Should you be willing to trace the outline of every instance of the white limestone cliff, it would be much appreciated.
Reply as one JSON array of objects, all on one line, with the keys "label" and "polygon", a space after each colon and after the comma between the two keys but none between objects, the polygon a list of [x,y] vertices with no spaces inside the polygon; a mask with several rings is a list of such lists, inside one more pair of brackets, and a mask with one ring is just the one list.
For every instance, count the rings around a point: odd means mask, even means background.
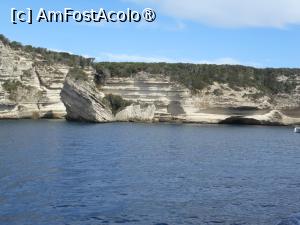
[{"label": "white limestone cliff", "polygon": [[[291,82],[297,84],[295,90],[291,90],[291,94],[278,94],[271,96],[264,95],[261,91],[253,87],[240,86],[233,88],[227,84],[215,82],[198,91],[192,90],[172,80],[164,74],[152,74],[144,72],[140,72],[129,77],[118,76],[106,77],[104,84],[96,85],[94,81],[95,71],[91,68],[85,68],[84,72],[89,75],[87,81],[76,81],[70,77],[66,78],[72,68],[66,64],[54,63],[48,64],[42,56],[33,56],[25,51],[12,49],[9,45],[5,45],[0,40],[0,119],[31,118],[64,118],[97,122],[128,121],[209,123],[234,123],[257,124],[284,125],[300,124],[300,74],[293,77],[292,81],[288,77],[282,76],[278,78],[279,82]],[[120,96],[126,101],[131,102],[129,106],[121,109],[114,114],[110,108],[102,102],[103,98],[110,94]]]},{"label": "white limestone cliff", "polygon": [[69,77],[67,77],[64,84],[64,87],[61,93],[62,100],[66,107],[67,113],[67,119],[72,120],[82,121],[97,122],[110,122],[114,120],[111,110],[103,104],[101,100],[104,96],[102,93],[97,91],[95,86],[93,83],[89,83],[84,81],[79,81],[81,80],[76,81]]},{"label": "white limestone cliff", "polygon": [[105,83],[100,89],[105,95],[110,94],[122,96],[125,100],[132,101],[138,104],[153,104],[155,108],[153,121],[176,121],[198,123],[232,123],[271,124],[275,125],[277,124],[288,125],[300,123],[300,87],[292,95],[279,95],[275,97],[275,101],[269,97],[263,95],[255,99],[250,96],[260,94],[258,89],[247,87],[241,87],[237,90],[232,89],[228,85],[224,84],[215,83],[196,93],[175,82],[173,82],[167,77],[163,75],[155,75],[142,72],[131,77],[124,78],[118,77],[108,78]]},{"label": "white limestone cliff", "polygon": [[[64,80],[69,70],[69,67],[61,64],[55,64],[50,66],[32,59],[32,55],[21,50],[14,50],[0,41],[0,119],[23,118],[38,118],[42,117],[57,118],[63,118],[66,114],[65,108],[60,98],[60,93],[63,86]],[[6,90],[2,85],[10,82],[18,82],[13,92]]]},{"label": "white limestone cliff", "polygon": [[[294,101],[284,103],[281,100],[280,105],[273,105],[265,95],[255,100],[248,97],[249,93],[254,94],[259,90],[249,88],[245,88],[238,91],[233,90],[228,87],[215,84],[195,94],[188,89],[177,83],[171,81],[166,77],[162,75],[155,75],[144,73],[140,73],[128,78],[108,78],[103,86],[96,85],[92,78],[87,81],[75,81],[71,78],[67,78],[62,93],[62,99],[67,108],[67,113],[69,118],[75,120],[85,120],[95,122],[129,121],[162,122],[210,123],[233,123],[263,125],[290,125],[300,123],[300,115],[297,109],[292,113],[285,109],[287,103],[291,107],[295,105],[299,99]],[[115,116],[106,104],[104,103],[103,98],[108,95],[120,96],[126,101],[132,104],[117,112]],[[223,95],[217,96],[213,94],[217,86],[219,91],[230,92]]]},{"label": "white limestone cliff", "polygon": [[156,108],[154,104],[147,106],[143,107],[140,105],[136,105],[132,104],[116,114],[115,119],[117,121],[127,122],[132,121],[141,121],[146,122],[146,121],[150,122],[153,121],[155,113]]}]

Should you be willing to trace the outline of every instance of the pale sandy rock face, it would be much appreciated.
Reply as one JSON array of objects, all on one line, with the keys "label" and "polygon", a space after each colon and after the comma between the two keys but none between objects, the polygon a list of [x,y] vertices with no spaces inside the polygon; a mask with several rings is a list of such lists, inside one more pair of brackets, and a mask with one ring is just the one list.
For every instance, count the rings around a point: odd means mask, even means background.
[{"label": "pale sandy rock face", "polygon": [[[232,88],[225,84],[220,84],[216,82],[200,91],[193,92],[179,84],[172,82],[166,77],[162,75],[157,75],[141,73],[128,78],[116,77],[108,78],[104,86],[101,87],[101,91],[106,94],[118,95],[129,101],[135,102],[137,104],[155,104],[154,121],[172,121],[177,120],[185,122],[218,123],[229,120],[232,116],[251,121],[256,119],[268,121],[272,124],[280,123],[285,124],[289,124],[298,123],[297,118],[300,118],[300,114],[296,112],[300,104],[299,92],[296,90],[291,94],[273,96],[272,99],[262,93],[257,89],[253,87],[244,87]],[[283,115],[283,119],[274,119],[274,116],[270,116],[270,112],[275,109],[286,112],[293,108],[296,113],[292,116]]]},{"label": "pale sandy rock face", "polygon": [[114,120],[111,110],[107,106],[102,103],[103,94],[96,89],[95,85],[91,82],[79,81],[75,81],[70,78],[66,78],[61,94],[62,100],[66,107],[67,113],[67,119],[71,120],[75,120],[95,122],[110,122]]},{"label": "pale sandy rock face", "polygon": [[[253,87],[239,87],[234,89],[230,87],[226,84],[220,84],[214,81],[214,84],[207,87],[202,90],[196,95],[195,94],[194,99],[197,103],[201,109],[225,108],[240,108],[245,107],[261,109],[269,109],[271,106],[269,97],[263,95],[260,91]],[[253,96],[256,96],[254,101]]]},{"label": "pale sandy rock face", "polygon": [[[0,40],[0,118],[23,118],[38,117],[61,118],[65,116],[66,112],[65,108],[60,98],[60,93],[66,76],[69,70],[67,66],[57,64],[49,66],[44,63],[32,58],[32,56],[25,52],[11,49],[9,46],[4,46]],[[13,91],[4,89],[3,84],[9,82],[17,82],[19,83]],[[14,105],[13,109],[11,105]]]},{"label": "pale sandy rock face", "polygon": [[174,115],[183,114],[185,113],[181,105],[182,100],[188,98],[190,95],[190,91],[179,84],[173,83],[167,78],[160,75],[154,75],[142,73],[130,78],[110,78],[106,80],[106,84],[100,88],[102,92],[106,94],[120,95],[123,99],[142,105],[155,105],[155,117],[171,117]]},{"label": "pale sandy rock face", "polygon": [[105,94],[97,88],[95,84],[91,82],[81,80],[77,80],[77,81],[70,77],[67,77],[65,81],[64,86],[61,93],[62,100],[66,107],[67,113],[67,118],[71,120],[80,120],[84,121],[97,122],[130,121],[152,121],[154,117],[155,109],[154,104],[142,106],[138,104],[133,104],[124,108],[124,109],[118,112],[114,115],[109,107],[110,106],[105,105],[103,98],[105,97]]},{"label": "pale sandy rock face", "polygon": [[149,121],[149,122],[153,121],[155,114],[155,109],[156,111],[155,105],[151,105],[144,107],[140,106],[142,105],[131,105],[127,107],[123,110],[117,113],[115,117],[115,120],[118,121],[125,121],[123,122],[130,121],[142,121],[144,122]]},{"label": "pale sandy rock face", "polygon": [[282,113],[281,111],[277,110],[272,110],[272,111],[266,114],[262,115],[249,116],[248,118],[252,118],[256,120],[263,121],[262,124],[266,124],[269,122],[270,124],[279,125],[287,125],[300,124],[300,118],[298,117],[290,117]]},{"label": "pale sandy rock face", "polygon": [[[80,83],[66,77],[71,68],[61,64],[53,64],[49,65],[40,57],[35,57],[21,50],[14,50],[0,42],[0,118],[37,118],[41,117],[56,118],[64,118],[67,112],[69,119],[82,120],[97,122],[122,121],[175,121],[205,123],[229,123],[233,121],[240,123],[253,123],[292,124],[299,123],[300,113],[300,75],[290,76],[281,76],[277,77],[277,82],[293,82],[297,87],[288,94],[267,95],[254,87],[234,87],[216,82],[198,91],[193,91],[178,83],[173,81],[164,74],[152,74],[141,72],[130,77],[107,77],[104,84],[96,87],[94,80],[94,70],[90,68],[83,70],[88,76],[88,81]],[[132,104],[113,115],[111,111],[102,101],[105,96],[110,94],[120,96],[125,100],[132,102]]]}]

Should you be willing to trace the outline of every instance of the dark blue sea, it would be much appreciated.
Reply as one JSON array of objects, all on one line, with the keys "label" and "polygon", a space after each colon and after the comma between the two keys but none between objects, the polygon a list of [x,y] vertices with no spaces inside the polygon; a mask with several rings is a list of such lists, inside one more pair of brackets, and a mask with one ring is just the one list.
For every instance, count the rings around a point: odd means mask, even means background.
[{"label": "dark blue sea", "polygon": [[300,211],[300,135],[293,133],[293,127],[238,126],[222,125],[193,125],[124,123],[102,124],[70,123],[63,121],[47,120],[29,121],[0,121],[0,225],[85,225],[111,224],[146,225],[186,225],[190,224],[201,225],[276,225],[280,220]]}]

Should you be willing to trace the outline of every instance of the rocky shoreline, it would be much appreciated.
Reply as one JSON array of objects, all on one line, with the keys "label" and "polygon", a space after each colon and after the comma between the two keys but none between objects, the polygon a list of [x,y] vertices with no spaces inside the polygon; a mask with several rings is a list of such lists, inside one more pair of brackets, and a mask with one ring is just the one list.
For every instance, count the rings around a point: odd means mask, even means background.
[{"label": "rocky shoreline", "polygon": [[[121,73],[119,75],[113,74],[103,65],[100,70],[85,62],[83,57],[70,55],[66,53],[57,53],[44,50],[37,50],[33,53],[26,51],[22,47],[14,48],[0,40],[0,119],[63,119],[93,122],[164,122],[187,123],[222,124],[277,125],[293,125],[300,124],[300,73],[288,76],[278,75],[276,83],[279,87],[293,82],[295,88],[288,93],[282,92],[266,95],[261,90],[254,86],[242,84],[235,85],[217,80],[201,88],[196,90],[172,79],[169,75],[146,72],[142,70],[133,73],[128,76]],[[61,57],[59,62],[50,62],[44,57]],[[64,57],[69,57],[72,63],[63,63]],[[121,67],[127,65],[115,65]]]},{"label": "rocky shoreline", "polygon": [[[162,101],[160,104],[151,102],[147,102],[140,98],[139,101],[134,101],[134,99],[130,99],[132,103],[114,114],[109,106],[104,103],[104,99],[107,93],[115,93],[112,91],[108,92],[104,87],[97,88],[95,82],[80,81],[76,81],[70,77],[67,77],[61,94],[61,98],[67,109],[67,119],[74,120],[96,122],[165,122],[188,123],[228,124],[268,125],[292,125],[300,123],[300,118],[295,118],[287,116],[278,110],[272,110],[264,114],[254,114],[238,115],[238,112],[234,115],[217,114],[213,114],[197,112],[187,112],[186,108],[183,104],[191,99],[179,99],[172,110],[176,112],[171,113],[168,107],[170,103],[165,104],[166,110],[167,111],[163,112]],[[194,98],[190,95],[185,98]],[[193,104],[188,106],[192,108]],[[181,109],[182,113],[178,113]]]}]

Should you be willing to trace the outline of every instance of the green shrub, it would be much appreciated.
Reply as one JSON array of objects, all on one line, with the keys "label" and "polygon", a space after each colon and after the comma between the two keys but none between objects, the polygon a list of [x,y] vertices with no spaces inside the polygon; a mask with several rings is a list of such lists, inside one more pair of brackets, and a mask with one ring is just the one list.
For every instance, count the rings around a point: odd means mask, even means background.
[{"label": "green shrub", "polygon": [[[172,64],[168,63],[134,63],[126,62],[122,63],[104,62],[94,63],[94,58],[88,58],[64,52],[58,52],[50,51],[44,48],[36,48],[29,45],[24,46],[17,42],[11,42],[4,36],[0,34],[0,39],[5,45],[9,45],[14,49],[21,50],[31,54],[33,58],[37,58],[35,65],[42,64],[46,64],[50,65],[56,63],[64,64],[74,68],[70,72],[77,79],[87,79],[84,73],[81,69],[92,66],[96,70],[98,74],[102,74],[104,79],[108,77],[130,77],[142,71],[154,74],[162,74],[170,77],[172,81],[180,83],[190,89],[194,93],[216,82],[224,84],[228,84],[230,88],[237,90],[241,87],[255,87],[264,94],[269,96],[280,93],[285,93],[289,94],[294,91],[297,84],[291,81],[285,82],[279,82],[278,77],[283,75],[292,79],[300,75],[300,69],[290,69],[286,68],[274,69],[269,68],[261,69],[246,66],[234,65],[216,65],[198,64],[176,63]],[[99,79],[98,85],[102,84],[103,80]]]},{"label": "green shrub", "polygon": [[4,36],[5,35],[0,34],[0,42],[1,40],[4,45],[9,45],[10,43],[9,39]]},{"label": "green shrub", "polygon": [[26,77],[31,77],[32,73],[31,75],[31,69],[27,70],[24,70],[23,72],[23,76]]},{"label": "green shrub", "polygon": [[22,48],[23,47],[21,43],[14,41],[10,43],[10,47],[17,50]]},{"label": "green shrub", "polygon": [[22,50],[25,52],[29,53],[35,58],[41,58],[42,56],[43,63],[46,64],[51,65],[55,63],[59,63],[64,64],[69,66],[85,68],[86,67],[93,66],[94,58],[87,58],[80,56],[64,52],[57,52],[51,51],[45,48],[37,48],[30,45],[23,46],[21,43],[15,41],[11,41],[3,35],[0,34],[0,39],[3,43],[5,45],[9,46],[13,49],[18,50]]},{"label": "green shrub", "polygon": [[132,102],[130,101],[124,100],[121,96],[109,94],[110,95],[107,95],[102,99],[103,103],[109,107],[112,111],[113,114],[115,115],[119,112],[121,111],[128,106],[132,104]]},{"label": "green shrub", "polygon": [[23,85],[20,81],[16,80],[9,80],[5,81],[2,85],[3,89],[7,92],[9,93],[9,99],[13,101],[16,100],[17,94],[17,92],[18,88],[22,88],[23,86]]},{"label": "green shrub", "polygon": [[22,95],[18,94],[18,92],[19,90],[24,92],[25,90],[25,93],[30,93],[30,97],[32,96],[38,101],[42,100],[43,96],[44,96],[42,91],[38,90],[37,90],[33,87],[28,85],[24,85],[24,84],[17,80],[6,80],[2,85],[3,89],[9,94],[9,99],[13,101],[16,101],[22,99],[22,100],[27,99],[28,96],[26,95]]},{"label": "green shrub", "polygon": [[218,89],[215,89],[213,92],[213,93],[215,96],[219,96],[223,95],[223,94],[222,90]]},{"label": "green shrub", "polygon": [[22,83],[20,81],[16,80],[9,80],[5,81],[2,85],[3,89],[5,90],[9,93],[11,93],[17,91],[18,87],[22,87]]},{"label": "green shrub", "polygon": [[82,69],[78,68],[73,68],[69,71],[68,75],[72,77],[76,80],[82,80],[86,81],[88,80],[88,76]]},{"label": "green shrub", "polygon": [[173,64],[167,63],[124,63],[103,62],[94,64],[96,68],[107,69],[112,77],[130,77],[135,74],[142,71],[154,74],[162,74],[170,77],[172,81],[177,81],[193,91],[201,90],[214,82],[225,83],[229,85],[232,88],[238,90],[239,87],[254,87],[266,94],[289,93],[294,90],[296,86],[296,82],[279,82],[277,78],[283,75],[292,78],[297,74],[300,75],[300,69],[260,69],[251,67],[236,65],[218,65],[196,64],[177,63]]}]

